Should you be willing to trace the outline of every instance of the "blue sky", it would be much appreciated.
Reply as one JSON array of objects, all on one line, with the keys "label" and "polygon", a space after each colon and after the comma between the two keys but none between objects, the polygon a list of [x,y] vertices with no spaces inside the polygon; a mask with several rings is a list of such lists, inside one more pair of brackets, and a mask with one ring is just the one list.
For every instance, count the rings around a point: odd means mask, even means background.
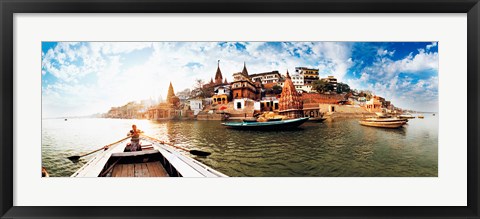
[{"label": "blue sky", "polygon": [[176,92],[192,87],[196,78],[208,81],[215,75],[217,60],[221,60],[220,65],[224,77],[232,82],[232,74],[241,70],[245,61],[250,74],[277,70],[284,75],[288,69],[292,73],[297,66],[319,68],[321,77],[332,75],[338,78],[340,82],[349,84],[352,89],[369,90],[392,101],[394,105],[404,108],[426,111],[438,111],[438,44],[434,42],[42,42],[42,103],[43,117],[69,116],[86,115],[106,112],[113,106],[119,106],[131,101],[146,99],[157,99],[161,96],[166,96],[168,86],[171,81]]}]

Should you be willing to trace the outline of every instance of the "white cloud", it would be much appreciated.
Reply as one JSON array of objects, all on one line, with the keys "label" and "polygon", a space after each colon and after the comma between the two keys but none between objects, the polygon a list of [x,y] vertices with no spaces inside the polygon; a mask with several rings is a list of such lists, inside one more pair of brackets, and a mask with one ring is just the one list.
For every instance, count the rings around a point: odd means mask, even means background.
[{"label": "white cloud", "polygon": [[[434,74],[426,79],[421,79],[414,81],[412,77],[408,77],[409,74],[415,78],[425,78],[424,74],[427,72],[438,72],[439,57],[437,52],[433,52],[427,51],[432,47],[438,45],[434,43],[426,46],[427,50],[423,49],[419,49],[417,54],[411,53],[403,59],[395,60],[391,58],[395,51],[390,51],[383,49],[378,49],[375,61],[369,66],[365,67],[359,78],[345,81],[353,88],[375,91],[376,94],[391,100],[393,104],[405,108],[423,110],[427,111],[434,110],[438,110],[438,76]],[[402,77],[399,75],[403,73]]]},{"label": "white cloud", "polygon": [[331,75],[335,76],[339,81],[344,81],[348,70],[353,64],[351,57],[352,45],[349,43],[325,42],[315,43],[312,47],[313,52],[318,55],[316,58],[323,61],[326,61],[326,63],[319,66],[318,67],[324,71],[324,75],[320,76],[325,77]]},{"label": "white cloud", "polygon": [[379,48],[377,51],[377,55],[380,56],[393,56],[395,52],[395,50],[391,51],[389,51],[385,49]]},{"label": "white cloud", "polygon": [[426,50],[430,50],[432,48],[437,46],[437,42],[432,42],[432,43],[426,46]]}]

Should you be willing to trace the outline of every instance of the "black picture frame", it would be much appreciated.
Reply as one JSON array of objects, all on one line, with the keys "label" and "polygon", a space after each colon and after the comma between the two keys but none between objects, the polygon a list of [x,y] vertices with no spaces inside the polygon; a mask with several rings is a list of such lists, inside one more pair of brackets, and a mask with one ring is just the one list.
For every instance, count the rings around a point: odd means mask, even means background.
[{"label": "black picture frame", "polygon": [[[2,124],[0,154],[1,163],[0,184],[1,195],[0,214],[4,218],[22,218],[26,217],[39,218],[151,218],[278,218],[327,218],[331,217],[354,218],[368,218],[372,217],[389,218],[393,217],[406,218],[479,218],[479,141],[479,88],[479,21],[480,7],[479,0],[395,0],[391,1],[371,0],[256,0],[196,0],[144,0],[139,2],[132,0],[73,0],[69,1],[49,0],[1,0],[0,6],[1,14],[1,57],[0,61],[1,71],[1,118]],[[443,206],[435,207],[295,207],[53,207],[25,207],[13,206],[13,128],[14,103],[13,80],[13,17],[14,13],[467,13],[468,41],[468,97],[467,111],[468,121],[468,156],[468,180],[468,205],[464,207]]]}]

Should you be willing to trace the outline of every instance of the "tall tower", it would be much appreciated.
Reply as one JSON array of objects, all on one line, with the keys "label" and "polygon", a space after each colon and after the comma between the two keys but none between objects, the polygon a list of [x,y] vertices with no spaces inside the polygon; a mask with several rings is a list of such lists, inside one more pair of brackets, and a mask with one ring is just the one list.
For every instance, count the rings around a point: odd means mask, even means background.
[{"label": "tall tower", "polygon": [[246,63],[244,61],[244,66],[242,72],[242,74],[246,76],[247,78],[248,76],[248,72],[246,67]]},{"label": "tall tower", "polygon": [[173,87],[171,81],[170,83],[167,95],[167,102],[170,103],[172,99],[172,97],[176,96],[175,95]]},{"label": "tall tower", "polygon": [[218,60],[217,69],[215,76],[215,84],[221,84],[223,79],[223,78],[219,65],[220,60]]},{"label": "tall tower", "polygon": [[297,92],[289,74],[288,70],[287,69],[287,74],[279,101],[279,113],[280,115],[284,115],[290,118],[296,118],[303,117],[303,103],[298,92]]}]

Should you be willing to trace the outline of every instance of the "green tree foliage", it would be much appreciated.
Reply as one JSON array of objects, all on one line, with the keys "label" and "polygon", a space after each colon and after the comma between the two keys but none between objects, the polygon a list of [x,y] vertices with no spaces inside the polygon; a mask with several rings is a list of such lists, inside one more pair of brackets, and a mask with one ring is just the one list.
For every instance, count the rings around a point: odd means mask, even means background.
[{"label": "green tree foliage", "polygon": [[282,87],[278,85],[274,85],[272,88],[273,94],[281,94],[282,92]]},{"label": "green tree foliage", "polygon": [[333,85],[323,80],[317,80],[312,83],[312,89],[320,93],[328,92],[333,91],[334,88]]},{"label": "green tree foliage", "polygon": [[342,83],[338,83],[337,86],[337,93],[346,93],[350,92],[350,88],[348,84]]},{"label": "green tree foliage", "polygon": [[276,95],[281,94],[282,90],[282,87],[278,85],[275,85],[271,88],[269,88],[265,89],[264,94],[269,95]]}]

